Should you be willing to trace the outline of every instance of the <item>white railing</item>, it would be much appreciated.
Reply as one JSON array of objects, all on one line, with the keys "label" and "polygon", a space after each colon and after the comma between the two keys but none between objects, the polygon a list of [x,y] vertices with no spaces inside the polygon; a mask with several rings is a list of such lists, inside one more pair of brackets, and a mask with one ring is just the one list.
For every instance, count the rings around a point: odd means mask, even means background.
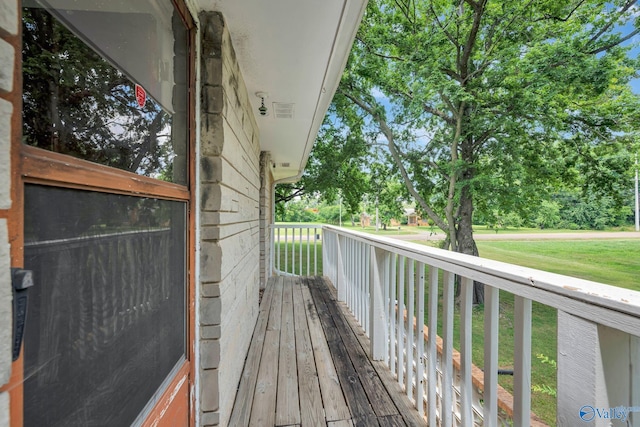
[{"label": "white railing", "polygon": [[271,232],[271,264],[272,270],[275,274],[284,275],[315,275],[322,274],[319,262],[322,258],[321,252],[322,226],[297,224],[293,225],[283,225],[275,224],[270,226]]},{"label": "white railing", "polygon": [[[640,426],[640,293],[610,286],[386,238],[325,226],[323,230],[323,272],[336,286],[338,299],[346,303],[371,340],[372,359],[384,361],[430,426],[514,425],[523,426],[539,424],[531,415],[531,316],[532,300],[554,308],[558,311],[557,342],[557,425],[586,425],[608,425],[616,414],[622,415],[620,408],[627,408],[623,425]],[[501,290],[514,294],[514,381],[512,402],[505,401],[498,382],[498,348],[499,294]],[[472,296],[474,281],[485,283],[483,371],[472,365]],[[453,350],[456,276],[460,278],[460,351]],[[442,338],[428,332],[436,329],[438,315],[442,315]]]}]

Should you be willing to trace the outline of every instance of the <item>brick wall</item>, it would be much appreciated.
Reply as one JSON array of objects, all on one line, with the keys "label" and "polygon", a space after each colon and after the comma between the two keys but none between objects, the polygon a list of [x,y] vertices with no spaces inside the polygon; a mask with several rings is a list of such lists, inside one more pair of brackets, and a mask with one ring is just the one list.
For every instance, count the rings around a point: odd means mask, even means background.
[{"label": "brick wall", "polygon": [[258,293],[260,281],[260,149],[256,122],[227,28],[221,14],[212,12],[204,12],[200,15],[201,41],[201,128],[198,194],[200,201],[200,302],[200,362],[198,367],[200,382],[200,425],[227,425],[258,312]]},{"label": "brick wall", "polygon": [[[15,105],[19,104],[19,96],[16,81],[16,72],[19,50],[18,27],[18,0],[0,0],[0,386],[8,382],[11,371],[11,345],[12,317],[10,271],[11,264],[8,226],[9,210],[12,204],[11,195],[11,141],[18,136],[19,129],[12,125],[16,109]],[[0,425],[9,425],[9,394],[3,391],[0,395]]]}]

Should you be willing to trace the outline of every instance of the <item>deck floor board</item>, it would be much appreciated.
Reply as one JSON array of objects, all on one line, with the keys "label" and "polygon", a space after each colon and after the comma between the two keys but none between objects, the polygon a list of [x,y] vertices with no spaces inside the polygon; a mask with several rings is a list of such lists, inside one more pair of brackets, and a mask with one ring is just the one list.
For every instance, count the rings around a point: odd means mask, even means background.
[{"label": "deck floor board", "polygon": [[[261,305],[258,319],[231,417],[233,425],[280,426],[384,426],[427,425],[423,422],[418,424],[411,422],[417,415],[407,397],[396,388],[388,387],[394,383],[390,372],[385,372],[368,359],[362,339],[362,331],[349,313],[345,312],[344,305],[337,302],[334,293],[325,279],[318,277],[277,277],[270,280]],[[405,414],[409,409],[416,414]]]}]

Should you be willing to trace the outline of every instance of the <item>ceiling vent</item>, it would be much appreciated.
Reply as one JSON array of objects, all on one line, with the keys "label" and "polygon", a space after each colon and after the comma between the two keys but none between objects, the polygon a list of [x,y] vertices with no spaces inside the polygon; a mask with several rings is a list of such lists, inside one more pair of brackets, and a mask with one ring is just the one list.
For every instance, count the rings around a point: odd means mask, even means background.
[{"label": "ceiling vent", "polygon": [[280,119],[293,119],[294,115],[294,103],[279,103],[273,102],[273,109],[274,117]]},{"label": "ceiling vent", "polygon": [[288,162],[283,162],[285,163],[281,163],[281,166],[286,168],[290,167],[290,163]]}]

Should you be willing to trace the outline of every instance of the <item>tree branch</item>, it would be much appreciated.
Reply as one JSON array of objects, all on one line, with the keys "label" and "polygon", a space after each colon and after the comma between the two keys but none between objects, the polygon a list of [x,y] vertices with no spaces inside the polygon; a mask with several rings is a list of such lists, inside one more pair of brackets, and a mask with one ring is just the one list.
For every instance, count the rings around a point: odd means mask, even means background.
[{"label": "tree branch", "polygon": [[453,36],[440,21],[438,16],[433,8],[433,4],[431,2],[430,4],[430,8],[431,12],[433,15],[434,20],[440,28],[447,38],[456,48],[457,48],[461,47],[457,40]]},{"label": "tree branch", "polygon": [[[447,114],[447,113],[441,110],[431,106],[427,104],[422,104],[423,110],[428,113],[436,116],[440,118],[450,125],[455,125],[455,119]],[[415,99],[413,95],[409,93],[403,92],[399,90],[394,90],[392,93],[398,96],[407,98],[412,101]]]},{"label": "tree branch", "polygon": [[478,34],[482,17],[487,0],[482,0],[478,3],[470,0],[465,0],[471,4],[474,10],[473,23],[469,36],[466,41],[462,58],[459,64],[461,72],[460,75],[465,81],[468,74],[469,63],[471,56]]},{"label": "tree branch", "polygon": [[463,83],[464,80],[462,76],[454,71],[449,69],[443,68],[439,69],[448,76],[457,81],[461,83]]},{"label": "tree branch", "polygon": [[636,0],[628,0],[627,2],[621,9],[617,16],[609,22],[597,33],[587,42],[587,46],[594,43],[613,26],[624,13],[636,3]]},{"label": "tree branch", "polygon": [[630,33],[626,36],[621,39],[588,52],[588,54],[590,54],[594,55],[603,52],[612,48],[630,39],[639,33],[640,33],[640,29],[636,29]]},{"label": "tree branch", "polygon": [[533,22],[537,22],[545,20],[552,20],[561,22],[565,22],[568,21],[575,12],[585,1],[586,0],[580,0],[575,7],[571,10],[567,16],[563,18],[546,14],[544,14],[542,18],[538,18],[534,20],[533,21]]},{"label": "tree branch", "polygon": [[296,188],[294,192],[286,196],[282,197],[278,197],[277,193],[276,195],[275,202],[277,204],[283,202],[288,202],[299,196],[301,196],[305,194],[305,189],[303,188]]},{"label": "tree branch", "polygon": [[398,0],[394,0],[395,3],[401,11],[409,23],[413,26],[415,26],[415,14],[413,19],[409,16],[409,12],[411,0],[408,1],[409,5],[404,5]]},{"label": "tree branch", "polygon": [[371,48],[362,38],[357,36],[356,39],[357,40],[361,43],[362,43],[365,48],[366,51],[375,56],[385,59],[395,60],[396,61],[403,62],[407,61],[405,59],[397,56],[387,55],[382,54],[374,51]]},{"label": "tree branch", "polygon": [[404,165],[400,156],[399,151],[394,141],[393,133],[387,124],[385,120],[376,113],[375,108],[349,93],[342,91],[340,92],[371,116],[378,124],[382,133],[388,141],[388,146],[390,153],[396,164],[406,185],[409,192],[416,200],[437,226],[447,233],[449,233],[449,227],[442,219],[426,202],[417,191],[414,186]]}]

